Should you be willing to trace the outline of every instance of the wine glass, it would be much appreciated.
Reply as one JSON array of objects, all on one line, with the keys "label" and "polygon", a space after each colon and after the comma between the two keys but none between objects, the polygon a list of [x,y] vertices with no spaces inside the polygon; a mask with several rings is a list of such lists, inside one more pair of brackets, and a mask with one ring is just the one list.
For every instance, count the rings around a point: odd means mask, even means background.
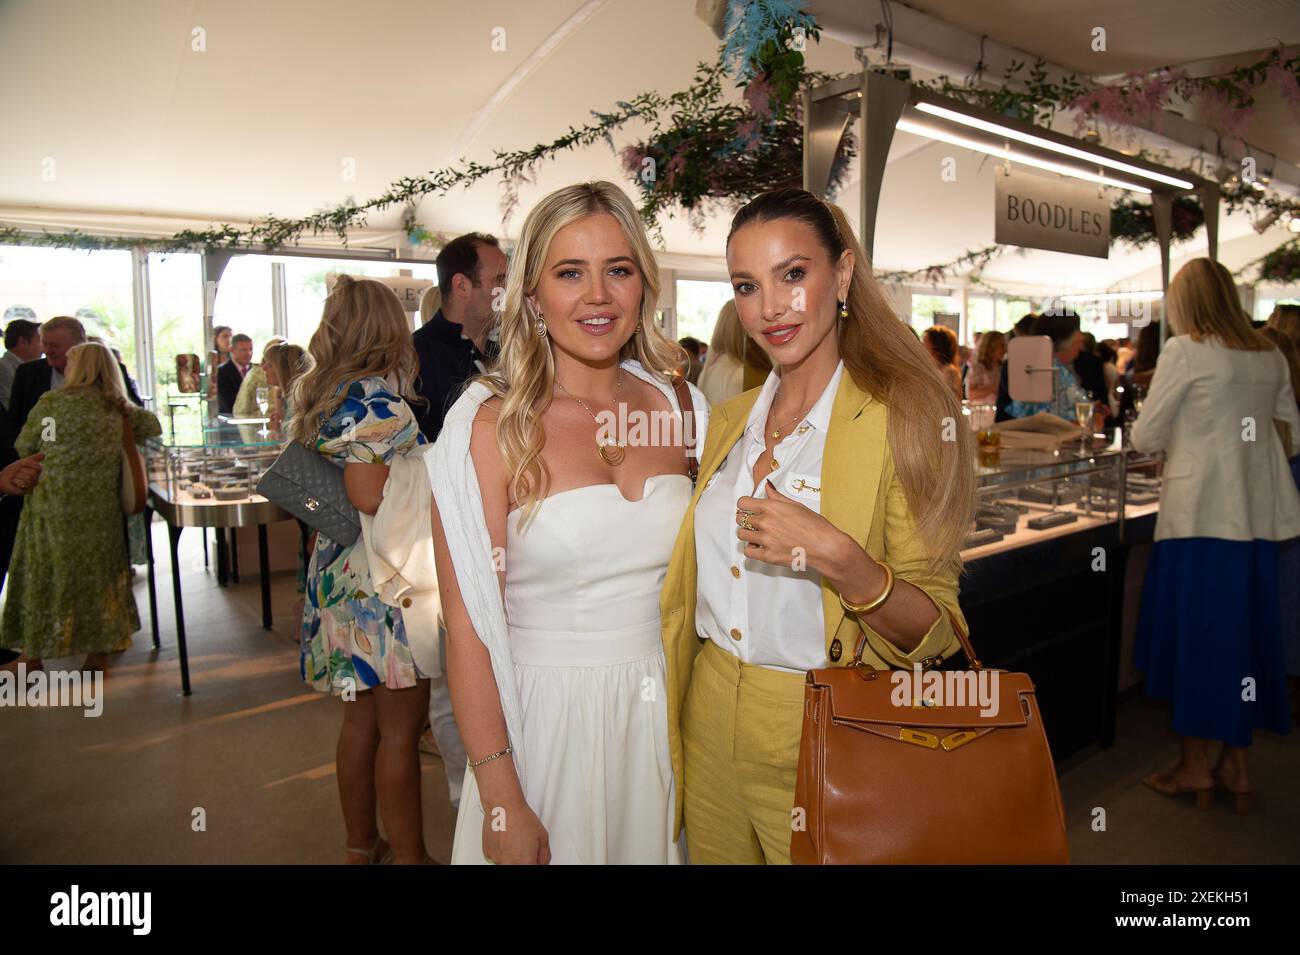
[{"label": "wine glass", "polygon": [[1076,421],[1080,428],[1085,431],[1081,441],[1081,451],[1086,451],[1093,432],[1094,403],[1090,400],[1075,402],[1074,406]]},{"label": "wine glass", "polygon": [[[256,389],[255,396],[256,403],[262,417],[266,417],[269,406],[269,390],[266,386],[261,386]],[[262,426],[257,433],[265,439],[270,433],[264,421]]]}]

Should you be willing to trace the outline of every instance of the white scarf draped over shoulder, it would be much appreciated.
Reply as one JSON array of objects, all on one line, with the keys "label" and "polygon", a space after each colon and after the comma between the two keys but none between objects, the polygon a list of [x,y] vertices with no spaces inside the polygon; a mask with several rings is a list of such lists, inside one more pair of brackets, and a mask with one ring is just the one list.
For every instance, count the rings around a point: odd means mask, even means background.
[{"label": "white scarf draped over shoulder", "polygon": [[[486,386],[475,381],[449,410],[434,448],[424,456],[450,556],[461,595],[474,630],[488,650],[520,785],[524,785],[528,754],[522,752],[522,715],[509,641],[507,619],[485,516],[481,492],[470,451],[472,428],[480,405],[493,395]],[[697,457],[703,448],[708,421],[708,405],[699,389],[689,386],[694,412],[694,446]],[[676,415],[681,413],[671,386],[654,378],[637,362],[629,359],[621,364],[627,372],[658,387],[667,398]]]}]

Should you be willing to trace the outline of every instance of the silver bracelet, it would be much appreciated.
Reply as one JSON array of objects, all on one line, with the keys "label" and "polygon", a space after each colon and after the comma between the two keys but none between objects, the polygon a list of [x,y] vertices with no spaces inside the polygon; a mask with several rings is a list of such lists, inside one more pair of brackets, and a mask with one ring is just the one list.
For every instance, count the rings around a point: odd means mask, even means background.
[{"label": "silver bracelet", "polygon": [[468,764],[470,768],[474,768],[491,761],[512,754],[512,747],[508,746],[503,750],[478,760],[471,760]]}]

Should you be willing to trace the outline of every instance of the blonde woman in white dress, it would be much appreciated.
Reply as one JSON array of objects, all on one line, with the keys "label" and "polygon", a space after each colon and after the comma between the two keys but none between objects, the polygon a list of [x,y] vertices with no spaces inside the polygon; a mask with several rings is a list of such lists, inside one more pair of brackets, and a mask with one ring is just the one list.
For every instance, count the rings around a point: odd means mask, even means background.
[{"label": "blonde woman in white dress", "polygon": [[[453,706],[470,761],[453,846],[453,863],[677,863],[685,860],[672,832],[675,788],[668,748],[659,595],[674,538],[692,492],[686,444],[702,442],[707,408],[701,393],[689,387],[695,434],[690,435],[668,375],[683,363],[683,352],[654,326],[659,281],[654,257],[633,204],[616,185],[597,181],[564,188],[543,199],[524,223],[505,289],[499,369],[472,385],[451,410],[429,462],[434,493],[434,536],[444,617],[448,630],[447,670]],[[624,431],[602,415],[629,423]]]}]

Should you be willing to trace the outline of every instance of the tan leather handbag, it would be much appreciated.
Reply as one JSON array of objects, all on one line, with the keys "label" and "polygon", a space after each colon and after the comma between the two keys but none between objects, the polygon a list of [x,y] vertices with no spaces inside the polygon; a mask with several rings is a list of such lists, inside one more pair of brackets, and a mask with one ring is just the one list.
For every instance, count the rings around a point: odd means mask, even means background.
[{"label": "tan leather handbag", "polygon": [[121,484],[120,490],[123,513],[129,516],[142,513],[147,503],[147,485],[143,458],[135,442],[133,427],[129,415],[123,415],[122,433]]},{"label": "tan leather handbag", "polygon": [[[1031,682],[1026,674],[984,669],[965,634],[958,628],[958,636],[970,662],[968,671],[927,671],[876,670],[861,661],[866,635],[860,637],[850,666],[809,670],[792,823],[791,857],[794,864],[1064,864],[1069,861],[1062,798]],[[984,704],[979,703],[979,681],[984,681]]]}]

